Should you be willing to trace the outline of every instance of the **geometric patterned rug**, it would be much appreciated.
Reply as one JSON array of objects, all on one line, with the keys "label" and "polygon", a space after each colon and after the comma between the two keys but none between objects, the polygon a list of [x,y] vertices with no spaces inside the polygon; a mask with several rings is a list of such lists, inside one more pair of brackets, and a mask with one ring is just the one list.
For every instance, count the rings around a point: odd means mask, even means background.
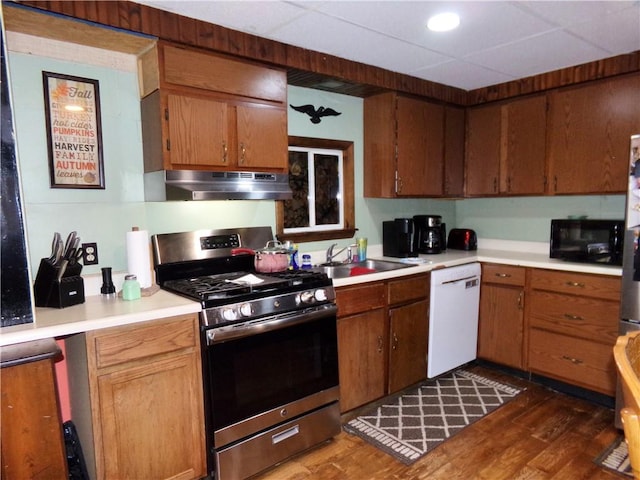
[{"label": "geometric patterned rug", "polygon": [[457,370],[443,376],[429,380],[412,390],[396,397],[369,412],[357,417],[344,425],[344,431],[358,436],[405,464],[410,465],[444,441],[512,399],[523,390],[462,370]]},{"label": "geometric patterned rug", "polygon": [[628,451],[624,436],[620,435],[599,455],[593,461],[600,466],[614,471],[620,473],[629,477],[633,476],[628,456]]}]

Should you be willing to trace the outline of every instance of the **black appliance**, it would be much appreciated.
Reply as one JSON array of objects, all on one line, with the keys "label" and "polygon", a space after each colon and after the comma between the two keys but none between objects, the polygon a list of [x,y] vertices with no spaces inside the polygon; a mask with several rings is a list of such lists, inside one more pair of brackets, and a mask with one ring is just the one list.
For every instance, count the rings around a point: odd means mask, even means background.
[{"label": "black appliance", "polygon": [[198,301],[202,304],[201,333],[208,467],[211,477],[219,480],[247,478],[340,433],[339,389],[335,293],[331,280],[324,274],[309,269],[266,274],[254,272],[254,255],[245,253],[247,249],[261,249],[272,236],[270,226],[242,229],[209,230],[152,236],[156,278],[162,288]]},{"label": "black appliance", "polygon": [[413,238],[414,232],[413,219],[409,218],[397,218],[391,221],[383,221],[383,256],[404,258],[417,256],[417,252],[414,252],[413,245]]},{"label": "black appliance", "polygon": [[551,223],[550,246],[550,257],[574,262],[622,265],[623,239],[625,229],[623,220],[568,219],[552,219]]},{"label": "black appliance", "polygon": [[450,249],[470,251],[477,250],[477,236],[475,231],[471,229],[461,228],[451,229],[448,238],[448,248]]},{"label": "black appliance", "polygon": [[429,254],[440,254],[446,247],[446,238],[443,238],[442,217],[437,215],[417,215],[413,217],[414,225],[414,250],[416,253]]}]

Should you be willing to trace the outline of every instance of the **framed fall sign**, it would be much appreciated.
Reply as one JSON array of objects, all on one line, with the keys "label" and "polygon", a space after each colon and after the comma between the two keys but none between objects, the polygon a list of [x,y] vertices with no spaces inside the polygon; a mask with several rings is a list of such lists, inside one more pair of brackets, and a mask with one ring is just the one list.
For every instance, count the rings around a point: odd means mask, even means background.
[{"label": "framed fall sign", "polygon": [[58,188],[105,189],[99,91],[99,82],[95,80],[48,72],[43,72],[44,94],[50,177],[50,187]]}]

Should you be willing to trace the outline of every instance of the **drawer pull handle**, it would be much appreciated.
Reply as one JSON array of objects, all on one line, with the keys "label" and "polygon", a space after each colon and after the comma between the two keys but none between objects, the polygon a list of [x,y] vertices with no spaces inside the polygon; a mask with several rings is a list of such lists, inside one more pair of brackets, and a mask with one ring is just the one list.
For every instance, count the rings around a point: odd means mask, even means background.
[{"label": "drawer pull handle", "polygon": [[276,444],[287,439],[292,437],[300,433],[300,429],[299,425],[295,425],[288,429],[276,434],[272,435],[272,444]]},{"label": "drawer pull handle", "polygon": [[397,350],[399,341],[397,336],[395,332],[393,334],[393,341],[392,348],[393,350]]},{"label": "drawer pull handle", "polygon": [[574,282],[568,281],[570,282],[566,282],[566,284],[567,286],[583,288],[585,287],[585,284],[580,282]]},{"label": "drawer pull handle", "polygon": [[222,154],[223,152],[222,158],[222,162],[225,163],[227,162],[227,157],[228,151],[226,141],[223,141],[222,148]]},{"label": "drawer pull handle", "polygon": [[584,318],[580,316],[577,315],[567,314],[565,312],[564,317],[571,320],[584,320]]},{"label": "drawer pull handle", "polygon": [[497,273],[494,275],[500,278],[510,278],[511,276],[511,274],[503,273]]},{"label": "drawer pull handle", "polygon": [[582,364],[583,362],[582,360],[567,356],[568,355],[564,355],[563,354],[562,359],[567,360],[576,365]]},{"label": "drawer pull handle", "polygon": [[518,296],[518,300],[517,305],[518,309],[521,310],[523,309],[523,300],[524,292],[521,291]]}]

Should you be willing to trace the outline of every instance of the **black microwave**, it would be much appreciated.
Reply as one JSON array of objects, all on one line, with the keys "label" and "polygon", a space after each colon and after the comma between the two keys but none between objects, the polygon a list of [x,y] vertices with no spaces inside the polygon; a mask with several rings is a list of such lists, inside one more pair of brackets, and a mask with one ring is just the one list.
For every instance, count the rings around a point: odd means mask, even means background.
[{"label": "black microwave", "polygon": [[616,265],[622,265],[623,238],[624,232],[624,221],[618,220],[570,219],[552,219],[551,224],[550,247],[550,257],[576,262]]}]

